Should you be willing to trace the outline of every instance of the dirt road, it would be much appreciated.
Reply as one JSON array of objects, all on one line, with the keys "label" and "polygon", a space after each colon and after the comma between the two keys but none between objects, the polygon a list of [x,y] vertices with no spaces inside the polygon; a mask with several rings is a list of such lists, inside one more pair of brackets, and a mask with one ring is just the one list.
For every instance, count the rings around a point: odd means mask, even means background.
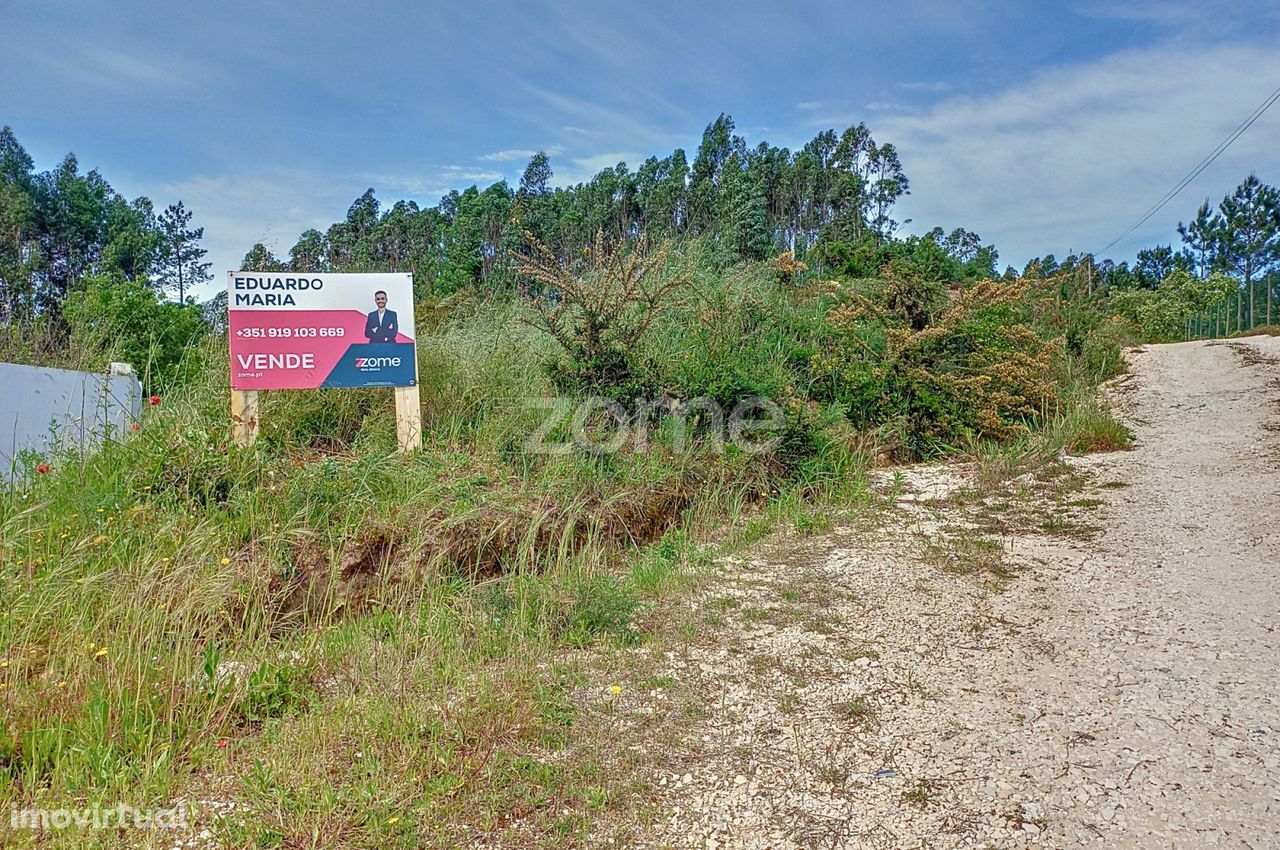
[{"label": "dirt road", "polygon": [[[1097,477],[1130,485],[1111,490],[1101,520],[1102,534],[1087,546],[1064,549],[1042,541],[1028,548],[1045,562],[1044,608],[1029,622],[1025,637],[1052,647],[1042,658],[1021,654],[1000,668],[1001,690],[1038,709],[1019,730],[988,730],[1006,748],[1004,763],[1020,773],[1019,796],[1040,801],[1047,828],[1046,846],[1160,847],[1280,847],[1280,458],[1279,366],[1280,340],[1261,338],[1223,345],[1190,344],[1152,347],[1136,359],[1126,408],[1138,438],[1135,451],[1090,458]],[[997,604],[997,612],[1025,620],[1036,592],[1022,586]]]},{"label": "dirt road", "polygon": [[1011,499],[976,498],[964,472],[925,470],[908,475],[893,519],[873,529],[840,529],[826,537],[787,540],[752,560],[729,563],[699,606],[715,635],[661,661],[668,676],[690,683],[709,710],[690,719],[671,713],[663,724],[669,756],[657,775],[656,823],[638,843],[682,847],[957,847],[1280,848],[1280,379],[1280,339],[1253,338],[1230,343],[1153,346],[1136,356],[1118,400],[1137,437],[1135,450],[1088,457],[1079,463],[1089,480],[1047,514],[1043,532],[1000,528],[999,518],[1065,479],[1017,482]]}]

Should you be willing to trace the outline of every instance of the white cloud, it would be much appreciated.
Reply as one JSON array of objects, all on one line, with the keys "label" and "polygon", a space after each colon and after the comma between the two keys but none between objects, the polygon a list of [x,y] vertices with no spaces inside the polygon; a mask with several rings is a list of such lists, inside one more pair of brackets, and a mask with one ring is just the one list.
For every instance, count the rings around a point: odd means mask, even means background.
[{"label": "white cloud", "polygon": [[481,155],[477,158],[483,161],[496,161],[500,162],[520,160],[527,160],[533,157],[537,152],[532,150],[511,149],[493,152]]},{"label": "white cloud", "polygon": [[[393,204],[407,195],[420,201],[429,200],[433,203],[454,188],[465,188],[460,185],[453,185],[434,171],[430,174],[362,173],[355,175],[354,180],[367,188],[373,188],[380,202],[386,205]],[[459,176],[455,182],[462,183],[466,178]]]},{"label": "white cloud", "polygon": [[950,90],[955,87],[948,83],[940,81],[915,81],[913,82],[901,82],[897,85],[903,89],[910,91],[930,93],[938,93]]},{"label": "white cloud", "polygon": [[[539,152],[538,150],[512,149],[493,152],[481,155],[476,159],[486,162],[526,162]],[[553,145],[540,148],[539,150],[551,157],[561,154],[566,150],[563,145]]]},{"label": "white cloud", "polygon": [[[1262,100],[1276,82],[1258,69],[1280,67],[1280,49],[1226,44],[1208,50],[1167,46],[1112,55],[1093,63],[1043,71],[1026,82],[991,95],[953,97],[915,114],[887,115],[872,128],[878,140],[895,143],[912,184],[912,193],[899,204],[898,215],[914,219],[910,230],[922,233],[932,225],[968,227],[999,247],[1003,260],[1018,264],[1035,255],[1100,249],[1141,215],[1234,129]],[[1271,111],[1177,198],[1129,239],[1109,252],[1118,257],[1132,254],[1140,245],[1176,241],[1176,221],[1188,218],[1206,195],[1217,201],[1252,170],[1271,183],[1280,178],[1280,152],[1273,143],[1280,129],[1279,109]]]},{"label": "white cloud", "polygon": [[444,165],[440,166],[428,166],[419,171],[398,174],[394,173],[363,173],[354,175],[354,179],[373,187],[384,200],[392,203],[406,193],[416,199],[433,203],[453,189],[460,190],[477,183],[482,187],[502,179],[504,175],[495,170],[463,165]]},{"label": "white cloud", "polygon": [[82,41],[67,49],[51,50],[18,43],[12,49],[30,63],[76,87],[107,90],[119,93],[158,94],[195,90],[202,83],[207,84],[216,74],[214,69],[187,56],[156,49],[127,51],[91,41]]},{"label": "white cloud", "polygon": [[558,168],[555,160],[551,162],[554,174],[553,184],[563,186],[584,182],[589,180],[605,169],[611,169],[621,162],[625,162],[632,172],[648,157],[634,151],[608,152],[569,159],[570,165],[564,168]]},{"label": "white cloud", "polygon": [[[608,106],[594,100],[569,96],[526,83],[524,87],[554,118],[563,131],[570,134],[612,140],[616,143],[641,144],[647,147],[660,147],[671,140],[669,135],[644,119],[644,111],[627,104]],[[583,126],[594,129],[584,131]],[[566,119],[574,123],[566,125]]]},{"label": "white cloud", "polygon": [[502,179],[502,173],[495,171],[478,169],[469,166],[450,165],[440,167],[439,172],[445,178],[451,180],[459,179],[467,181],[490,182]]}]

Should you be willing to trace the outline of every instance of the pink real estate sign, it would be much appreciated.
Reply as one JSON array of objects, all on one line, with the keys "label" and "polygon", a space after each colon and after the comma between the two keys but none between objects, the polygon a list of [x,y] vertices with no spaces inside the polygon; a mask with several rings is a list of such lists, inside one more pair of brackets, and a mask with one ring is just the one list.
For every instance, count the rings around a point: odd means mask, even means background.
[{"label": "pink real estate sign", "polygon": [[228,313],[230,344],[231,388],[242,391],[336,387],[405,387],[417,384],[412,280],[409,274],[382,274],[294,273],[242,271],[228,273]]}]

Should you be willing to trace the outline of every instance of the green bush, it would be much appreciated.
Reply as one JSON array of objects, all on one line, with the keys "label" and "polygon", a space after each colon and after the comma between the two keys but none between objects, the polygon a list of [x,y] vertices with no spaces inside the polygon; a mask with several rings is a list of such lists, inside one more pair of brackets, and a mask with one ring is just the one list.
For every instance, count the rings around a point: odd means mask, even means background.
[{"label": "green bush", "polygon": [[186,356],[187,351],[206,336],[208,328],[200,306],[163,300],[148,283],[140,280],[129,280],[120,275],[89,276],[67,297],[64,314],[71,328],[71,348],[83,356],[127,362],[133,365],[148,391],[161,391],[192,378],[199,367],[194,360]]},{"label": "green bush", "polygon": [[1121,329],[1112,323],[1100,326],[1089,333],[1082,343],[1080,352],[1089,380],[1095,383],[1100,383],[1122,373],[1125,369],[1124,350]]},{"label": "green bush", "polygon": [[754,397],[778,399],[806,391],[809,362],[826,327],[821,306],[788,293],[753,266],[716,284],[698,288],[697,297],[673,312],[657,327],[647,350],[645,380],[662,394],[682,399],[711,398],[727,410],[743,399]]},{"label": "green bush", "polygon": [[1135,335],[1144,340],[1156,342],[1182,340],[1186,332],[1186,322],[1193,317],[1217,308],[1233,293],[1237,293],[1238,283],[1226,275],[1216,272],[1205,279],[1198,278],[1184,270],[1176,269],[1163,279],[1156,290],[1122,290],[1112,293],[1108,303],[1109,310]]},{"label": "green bush", "polygon": [[605,243],[603,232],[598,232],[593,246],[585,250],[585,261],[580,269],[566,268],[552,251],[526,232],[532,254],[520,259],[518,266],[538,293],[527,321],[558,343],[562,354],[548,362],[549,373],[556,386],[566,393],[598,396],[629,401],[650,391],[640,380],[643,343],[656,322],[679,301],[687,281],[682,269],[668,268],[669,242],[650,252],[645,242],[632,246]]}]

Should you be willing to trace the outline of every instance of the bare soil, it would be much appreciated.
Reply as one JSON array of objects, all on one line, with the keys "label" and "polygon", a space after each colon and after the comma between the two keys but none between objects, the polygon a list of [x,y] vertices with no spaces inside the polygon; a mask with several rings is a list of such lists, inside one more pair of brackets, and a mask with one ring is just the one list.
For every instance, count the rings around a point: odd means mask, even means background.
[{"label": "bare soil", "polygon": [[610,834],[611,841],[641,846],[711,848],[1280,847],[1280,531],[1280,425],[1280,338],[1256,337],[1228,342],[1150,346],[1138,352],[1114,399],[1136,434],[1136,447],[983,483],[991,471],[956,466],[915,469],[880,482],[890,508],[876,525],[782,540],[748,558],[730,559],[693,605],[687,641],[651,650],[652,684],[621,693],[612,708],[618,739],[650,753],[652,793],[641,822]]}]

